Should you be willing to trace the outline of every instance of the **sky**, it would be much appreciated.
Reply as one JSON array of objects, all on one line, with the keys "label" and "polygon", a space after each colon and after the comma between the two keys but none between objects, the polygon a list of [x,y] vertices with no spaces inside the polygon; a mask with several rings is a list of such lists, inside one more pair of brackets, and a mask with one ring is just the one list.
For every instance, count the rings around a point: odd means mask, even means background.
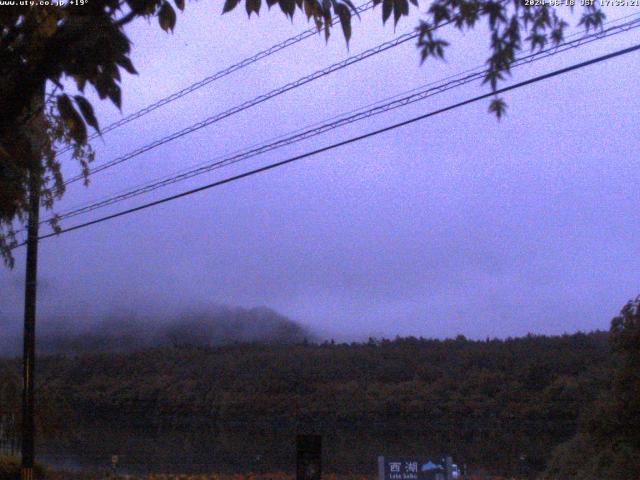
[{"label": "sky", "polygon": [[[442,338],[463,334],[470,338],[501,337],[608,329],[610,319],[639,292],[640,250],[636,235],[640,218],[640,136],[638,130],[640,53],[634,53],[505,94],[509,112],[500,122],[488,113],[486,100],[266,172],[137,213],[40,242],[38,312],[42,322],[51,317],[91,319],[117,312],[132,312],[141,316],[166,315],[220,304],[272,308],[325,336],[342,340],[407,335]],[[464,33],[443,29],[443,36],[451,42],[444,61],[429,60],[422,65],[414,42],[409,42],[306,85],[95,175],[89,187],[73,184],[55,208],[60,212],[178,171],[483,64],[488,54],[488,36],[482,28]],[[221,2],[189,2],[172,35],[162,31],[155,21],[138,21],[127,28],[138,76],[123,76],[123,112],[91,95],[103,126],[310,27],[301,14],[290,21],[275,8],[248,20],[243,7],[221,17]],[[234,73],[94,141],[97,165],[303,76],[412,30],[421,18],[417,8],[394,29],[392,22],[382,25],[380,7],[354,20],[353,37],[348,47],[337,28],[328,42],[318,35]],[[476,82],[412,105],[74,219],[61,226],[69,226],[252,169],[431,111],[488,91],[486,85]],[[640,31],[632,31],[516,69],[508,84],[638,43]],[[18,250],[15,270],[0,269],[0,332],[22,328],[24,250]],[[610,20],[640,11],[629,7],[605,8]],[[80,171],[77,164],[63,158],[64,174],[71,177]]]}]

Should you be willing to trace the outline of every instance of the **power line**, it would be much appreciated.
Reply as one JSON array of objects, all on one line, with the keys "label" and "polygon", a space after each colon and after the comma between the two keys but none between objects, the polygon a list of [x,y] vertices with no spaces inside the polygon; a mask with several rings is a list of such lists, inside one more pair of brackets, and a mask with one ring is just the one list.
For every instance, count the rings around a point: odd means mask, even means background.
[{"label": "power line", "polygon": [[[237,151],[219,161],[205,163],[177,174],[163,177],[150,183],[143,184],[116,195],[105,197],[101,200],[78,207],[40,222],[42,224],[77,216],[157,189],[240,161],[323,133],[329,130],[421,100],[458,86],[461,86],[478,78],[480,74],[484,74],[486,70],[477,71],[482,67],[476,67],[438,81],[408,91],[331,118],[322,122],[275,137],[282,140],[267,144],[256,144],[243,150]],[[586,35],[528,55],[515,60],[512,67],[543,59],[583,45],[615,35],[638,27],[638,19],[619,25],[615,25],[601,31]],[[617,23],[639,14],[635,13],[607,22],[609,24]],[[381,103],[413,92],[418,92],[393,102],[381,105]],[[424,87],[436,85],[450,79],[456,80],[424,91]],[[379,105],[368,111],[361,110],[371,105]],[[470,72],[476,73],[463,78],[458,77]],[[575,37],[581,32],[575,32],[567,38]],[[332,119],[339,119],[335,124],[329,123]],[[349,117],[345,117],[355,112],[359,112]],[[319,128],[309,128],[319,125]],[[300,132],[296,135],[290,134]]]},{"label": "power line", "polygon": [[[363,111],[366,107],[334,117],[323,122],[279,136],[278,140],[268,143],[260,144],[254,148],[250,147],[213,162],[209,162],[197,167],[130,189],[126,191],[57,215],[55,219],[59,221],[90,212],[158,189],[253,157],[321,134],[340,127],[414,103],[483,78],[487,70],[478,67],[438,82],[433,82],[421,88],[411,90],[409,95],[399,98],[402,94],[375,103],[375,107]],[[532,63],[605,38],[640,27],[640,20],[636,20],[612,27],[604,31],[585,35],[579,38],[528,55],[517,59],[512,63],[511,68]],[[54,219],[51,218],[40,223],[46,223]],[[463,76],[467,72],[473,73]]]},{"label": "power line", "polygon": [[[419,32],[415,31],[401,35],[395,39],[384,43],[322,69],[243,103],[192,125],[141,147],[115,159],[97,166],[90,171],[91,175],[115,166],[162,145],[194,132],[233,115],[294,89],[373,56],[402,44],[419,36]],[[84,179],[84,175],[80,174],[66,181],[65,185]],[[436,28],[450,24],[452,20],[440,25]]]},{"label": "power line", "polygon": [[[89,136],[89,140],[95,139],[99,136],[116,129],[182,97],[183,97],[211,83],[248,66],[260,60],[298,43],[318,33],[317,28],[313,27],[270,47],[269,48],[215,73],[176,92],[153,103],[101,129],[101,133],[95,133]],[[356,8],[356,14],[363,13],[373,8],[374,4],[370,1]],[[336,24],[340,19],[336,16],[331,20],[331,25]],[[60,154],[70,151],[72,147],[66,147],[58,153]]]},{"label": "power line", "polygon": [[[164,144],[194,132],[228,117],[250,108],[282,94],[337,71],[413,39],[420,35],[418,31],[402,35],[393,40],[384,43],[322,69],[253,99],[245,102],[230,109],[212,116],[204,120],[141,147],[117,158],[93,168],[89,175],[95,174],[131,159]],[[84,175],[78,174],[63,183],[67,185],[85,179]],[[453,23],[453,19],[432,28],[435,30]]]},{"label": "power line", "polygon": [[[41,236],[37,239],[41,240],[87,227],[165,203],[203,191],[245,178],[286,165],[290,163],[372,137],[461,107],[538,82],[545,80],[617,57],[631,53],[640,49],[640,44],[623,49],[586,61],[531,78],[521,82],[498,89],[494,92],[485,93],[471,98],[383,128],[379,129],[299,155],[230,177],[193,189],[116,213]],[[22,243],[14,248],[26,245]]]},{"label": "power line", "polygon": [[[517,66],[515,62],[526,61],[530,63],[537,60],[541,53],[549,52],[545,57],[568,51],[567,44],[571,49],[600,39],[636,28],[638,19],[621,25],[617,25],[589,35],[588,30],[572,33],[565,41],[560,44],[517,59],[510,67]],[[412,89],[363,106],[352,110],[283,134],[278,135],[262,142],[258,142],[242,149],[235,151],[227,155],[237,155],[248,152],[256,147],[263,147],[266,143],[274,141],[322,124],[361,111],[365,109],[420,90],[430,86],[474,72],[485,67],[479,66]],[[163,177],[128,188],[104,197],[100,200],[89,202],[56,216],[58,220],[72,216],[84,209],[100,204],[125,195],[129,196],[133,192],[147,188],[161,182],[167,181],[179,176],[216,165],[223,162],[224,156],[220,156],[215,159],[215,163],[208,161]],[[638,17],[639,13],[635,13],[607,21],[605,25],[615,24],[632,17]],[[570,41],[567,39],[576,37],[582,35],[579,39]],[[46,223],[54,219],[51,218],[40,223]]]}]

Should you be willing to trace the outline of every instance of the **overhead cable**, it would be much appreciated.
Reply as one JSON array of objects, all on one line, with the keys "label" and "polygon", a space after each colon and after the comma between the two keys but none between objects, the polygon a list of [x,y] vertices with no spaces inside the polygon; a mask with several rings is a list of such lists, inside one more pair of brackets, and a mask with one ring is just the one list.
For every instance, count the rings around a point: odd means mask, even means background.
[{"label": "overhead cable", "polygon": [[[640,50],[640,43],[631,47],[623,49],[541,75],[507,86],[500,88],[495,91],[479,95],[468,99],[412,118],[401,122],[338,142],[280,161],[214,182],[206,185],[173,195],[93,220],[69,227],[38,237],[39,240],[48,238],[81,229],[136,212],[140,211],[223,185],[267,171],[353,143],[424,120],[442,113],[448,112],[479,101],[555,77]],[[27,244],[25,242],[18,245],[14,249]]]},{"label": "overhead cable", "polygon": [[[374,107],[344,114],[306,128],[297,130],[292,134],[279,136],[277,140],[238,152],[180,173],[165,177],[112,196],[63,212],[55,217],[58,221],[70,218],[108,206],[211,171],[234,164],[261,154],[296,143],[355,122],[424,100],[438,94],[484,78],[486,71],[479,67],[466,74],[460,74],[447,81],[433,82],[420,89],[413,89],[410,94],[400,98],[396,95],[387,101],[376,102]],[[550,47],[517,59],[512,63],[511,68],[516,68],[522,65],[529,64],[608,37],[640,27],[640,18],[625,24],[612,27],[602,32],[591,33],[556,46]],[[53,218],[40,223],[48,223]]]},{"label": "overhead cable", "polygon": [[[308,29],[297,35],[287,39],[236,63],[184,88],[116,121],[101,129],[100,133],[94,133],[89,138],[90,140],[116,129],[150,113],[211,83],[248,66],[260,60],[298,43],[318,33],[318,29],[314,27]],[[356,12],[358,15],[371,9],[374,7],[374,3],[370,1],[356,8]],[[340,19],[336,16],[331,20],[331,25],[336,24]],[[72,147],[67,147],[58,152],[60,154],[70,151]]]}]

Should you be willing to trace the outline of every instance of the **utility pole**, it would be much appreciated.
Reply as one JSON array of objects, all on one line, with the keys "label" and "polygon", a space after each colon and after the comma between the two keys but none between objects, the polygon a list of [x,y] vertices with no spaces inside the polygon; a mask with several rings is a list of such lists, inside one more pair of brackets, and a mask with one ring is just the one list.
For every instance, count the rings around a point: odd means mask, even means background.
[{"label": "utility pole", "polygon": [[37,266],[40,196],[40,167],[39,162],[33,161],[33,166],[30,170],[29,189],[28,233],[27,240],[26,269],[24,316],[23,354],[23,386],[22,409],[21,480],[33,480],[34,453],[34,381],[35,359],[35,330],[36,308]]},{"label": "utility pole", "polygon": [[27,137],[29,141],[29,186],[27,240],[24,315],[23,352],[23,384],[22,407],[21,464],[21,480],[33,480],[34,476],[35,445],[34,396],[36,303],[39,220],[42,168],[41,154],[42,148],[46,141],[46,132],[43,108],[44,104],[44,84],[40,95],[35,97],[32,106],[35,115],[29,121]]}]

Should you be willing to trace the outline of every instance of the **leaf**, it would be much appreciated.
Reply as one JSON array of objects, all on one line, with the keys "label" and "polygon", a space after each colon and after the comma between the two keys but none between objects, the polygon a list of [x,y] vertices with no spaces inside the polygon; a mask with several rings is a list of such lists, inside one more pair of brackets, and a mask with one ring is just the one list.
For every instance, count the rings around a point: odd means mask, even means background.
[{"label": "leaf", "polygon": [[303,5],[303,10],[307,17],[308,21],[312,16],[315,17],[319,14],[319,10],[313,0],[304,0]]},{"label": "leaf", "polygon": [[394,27],[396,26],[401,16],[401,11],[399,7],[398,9],[398,5],[397,2],[394,6]]},{"label": "leaf", "polygon": [[91,126],[99,133],[100,133],[98,122],[95,116],[94,111],[92,105],[83,97],[78,95],[73,97],[74,98],[87,124]]},{"label": "leaf", "polygon": [[393,4],[393,0],[382,0],[383,8],[382,10],[383,24],[386,23],[392,12]]},{"label": "leaf", "polygon": [[185,0],[174,0],[174,2],[176,6],[180,11],[184,11],[185,5]]},{"label": "leaf", "polygon": [[59,214],[56,214],[48,220],[49,225],[56,234],[58,234],[62,231],[60,225],[59,226],[60,218]]},{"label": "leaf", "polygon": [[330,36],[330,29],[332,24],[332,20],[330,10],[325,8],[323,16],[323,21],[325,36],[325,42],[328,42],[328,40]]},{"label": "leaf", "polygon": [[351,35],[351,13],[349,9],[346,5],[342,4],[336,4],[335,10],[339,18],[344,35],[345,39],[348,45]]},{"label": "leaf", "polygon": [[547,43],[547,38],[545,34],[534,32],[529,36],[526,40],[530,42],[532,51],[535,51],[537,45],[541,51]]},{"label": "leaf", "polygon": [[433,34],[434,27],[426,22],[421,22],[421,23],[418,29],[420,33],[418,42],[418,46],[421,50],[421,62],[423,63],[430,56],[442,59],[444,59],[444,48],[448,46],[448,42],[442,39],[435,38]]},{"label": "leaf", "polygon": [[68,130],[70,135],[78,144],[83,145],[87,143],[87,134],[86,127],[84,122],[78,113],[74,108],[67,94],[57,95],[57,107],[64,123]]},{"label": "leaf", "polygon": [[396,7],[399,11],[398,20],[401,16],[405,16],[409,14],[409,4],[408,0],[396,0]]},{"label": "leaf", "polygon": [[261,7],[261,0],[245,0],[245,4],[247,13],[249,17],[251,17],[251,13],[254,12],[258,15]]},{"label": "leaf", "polygon": [[484,7],[485,14],[489,15],[489,24],[491,29],[493,30],[498,22],[503,23],[507,20],[504,15],[504,7],[500,3],[496,2],[488,2]]},{"label": "leaf", "polygon": [[434,25],[439,25],[443,20],[446,21],[450,20],[451,16],[449,9],[445,5],[433,3],[428,11],[432,16]]},{"label": "leaf", "polygon": [[505,100],[499,97],[495,97],[491,102],[488,111],[495,114],[498,120],[499,120],[505,115],[507,106]]},{"label": "leaf", "polygon": [[604,13],[600,10],[594,10],[583,14],[580,21],[579,20],[578,26],[584,25],[588,33],[592,29],[590,28],[596,29],[599,27],[601,28],[603,24],[603,21],[606,17]]},{"label": "leaf", "polygon": [[121,109],[121,90],[119,86],[114,83],[113,83],[107,92],[107,95],[118,108]]},{"label": "leaf", "polygon": [[94,83],[94,85],[98,93],[100,99],[103,99],[107,97],[108,91],[113,81],[109,76],[105,74],[100,74],[97,78]]},{"label": "leaf", "polygon": [[138,73],[134,67],[131,61],[128,57],[124,56],[121,56],[117,63],[122,66],[125,70],[131,74],[136,74]]},{"label": "leaf", "polygon": [[58,110],[62,118],[65,122],[69,119],[73,117],[73,113],[74,109],[69,98],[66,94],[62,94],[57,96],[57,104]]},{"label": "leaf", "polygon": [[226,13],[234,9],[238,4],[240,0],[225,0],[225,2],[222,13]]},{"label": "leaf", "polygon": [[351,1],[352,0],[342,0],[344,4],[345,4],[359,17],[359,12],[358,12],[356,7],[355,6]]},{"label": "leaf", "polygon": [[322,0],[321,8],[322,12],[322,13],[325,17],[326,18],[331,18],[331,4],[332,6],[331,0]]},{"label": "leaf", "polygon": [[158,13],[158,18],[160,26],[163,30],[168,32],[169,30],[173,32],[176,22],[176,15],[174,10],[169,3],[165,1],[162,5]]},{"label": "leaf", "polygon": [[114,63],[108,63],[108,64],[104,66],[104,69],[105,73],[109,75],[114,79],[119,82],[120,82],[121,78],[119,70],[116,64]]},{"label": "leaf", "polygon": [[84,76],[74,75],[73,74],[73,79],[75,80],[78,90],[84,93],[84,89],[86,84],[86,79]]},{"label": "leaf", "polygon": [[296,7],[295,0],[279,0],[279,4],[282,11],[285,15],[291,18],[293,17],[295,10]]},{"label": "leaf", "polygon": [[551,39],[554,45],[558,45],[559,44],[563,41],[564,37],[564,32],[563,28],[556,28],[552,31],[551,35]]}]

